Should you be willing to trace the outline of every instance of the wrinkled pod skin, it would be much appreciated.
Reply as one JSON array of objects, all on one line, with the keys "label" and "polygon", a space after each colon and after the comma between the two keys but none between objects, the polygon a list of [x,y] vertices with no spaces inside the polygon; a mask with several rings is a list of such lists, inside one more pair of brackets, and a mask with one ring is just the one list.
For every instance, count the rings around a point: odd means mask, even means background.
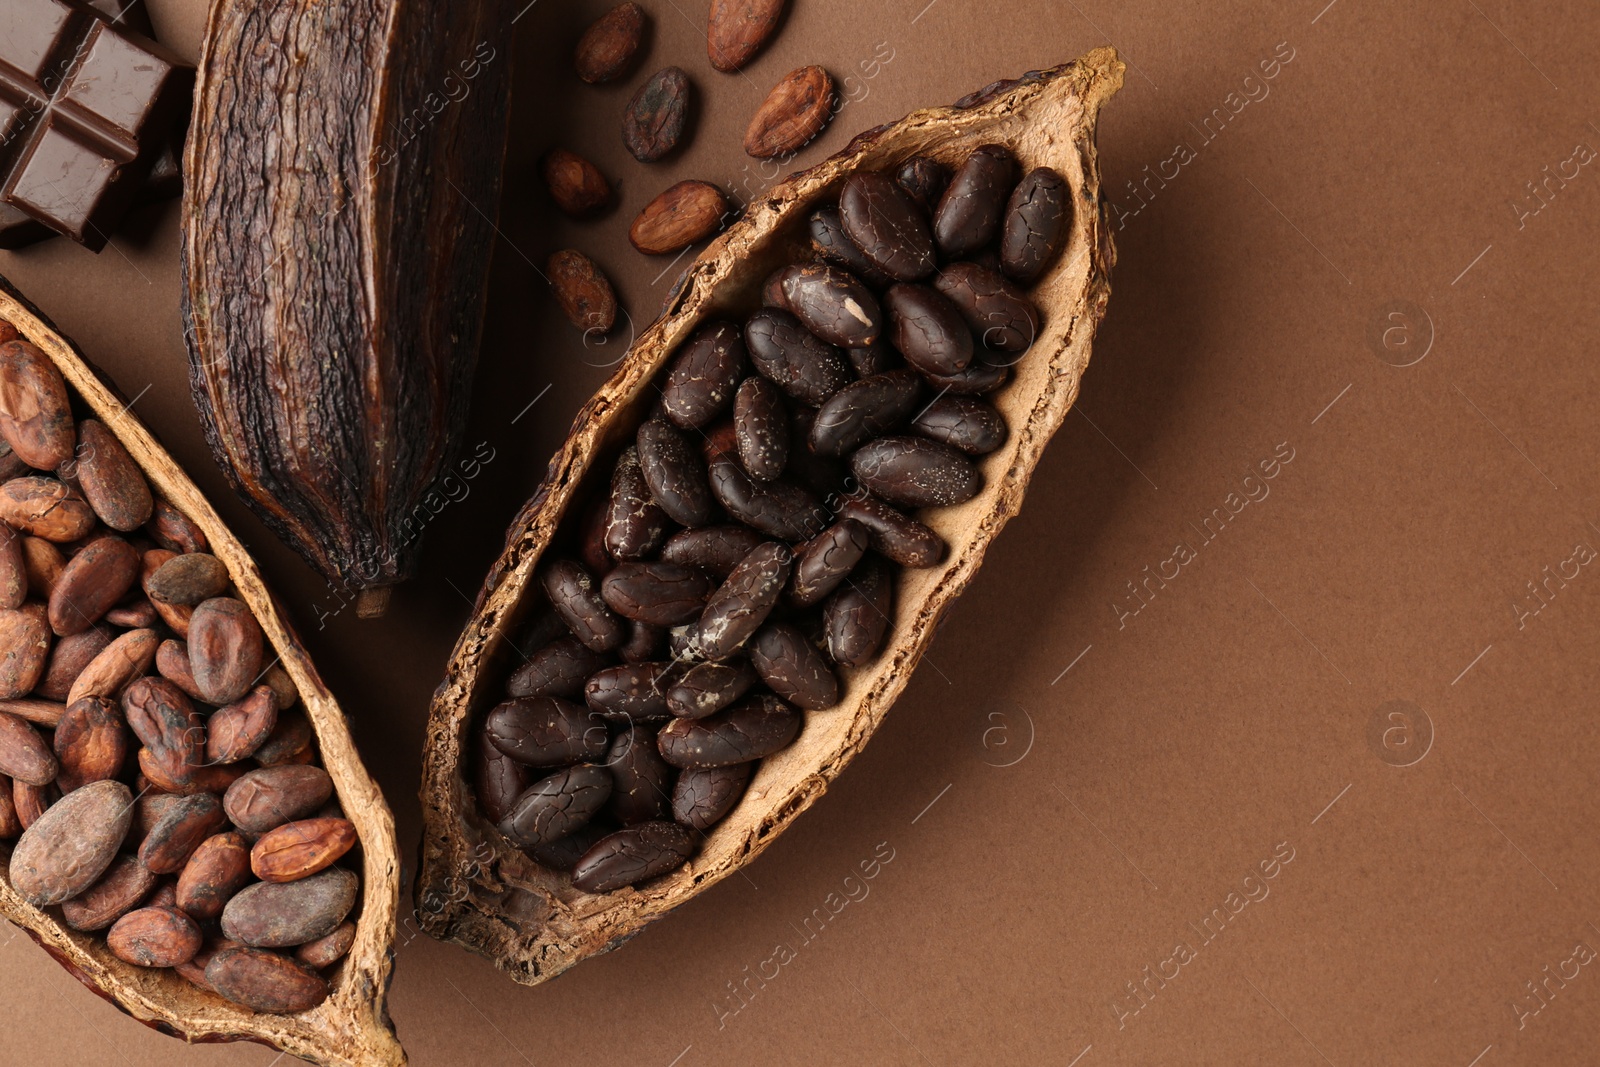
[{"label": "wrinkled pod skin", "polygon": [[[183,229],[184,313],[192,390],[208,442],[231,484],[268,526],[341,590],[354,590],[360,615],[381,615],[389,587],[415,573],[422,527],[438,507],[447,475],[468,479],[493,451],[458,458],[479,341],[507,130],[511,6],[484,0],[441,6],[417,0],[387,0],[368,8],[315,5],[306,0],[221,0],[212,7],[186,158]],[[451,75],[473,90],[452,105],[448,121],[407,121],[401,138],[399,118],[429,114],[425,101]],[[322,132],[282,142],[284,129]],[[263,56],[296,56],[296,62],[261,62]]]}]

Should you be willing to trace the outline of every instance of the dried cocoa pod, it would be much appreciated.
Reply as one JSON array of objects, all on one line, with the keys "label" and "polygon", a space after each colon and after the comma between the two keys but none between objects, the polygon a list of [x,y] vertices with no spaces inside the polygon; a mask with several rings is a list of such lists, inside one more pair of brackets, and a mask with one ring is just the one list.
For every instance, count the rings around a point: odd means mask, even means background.
[{"label": "dried cocoa pod", "polygon": [[[609,205],[613,197],[612,187],[601,171],[589,160],[567,149],[557,148],[547,153],[542,163],[542,172],[547,189],[560,210],[570,217],[580,219],[591,217]],[[637,9],[635,5],[628,4],[623,6]]]},{"label": "dried cocoa pod", "polygon": [[574,64],[579,76],[583,81],[595,84],[613,81],[627,72],[639,50],[648,27],[648,16],[636,3],[628,2],[616,6],[589,26],[578,42],[574,55]]},{"label": "dried cocoa pod", "polygon": [[[1043,448],[1070,410],[1107,297],[1112,251],[1102,203],[1094,133],[1100,107],[1121,84],[1122,64],[1108,48],[1060,68],[993,86],[950,109],[919,112],[907,121],[867,132],[842,154],[773,186],[685,273],[661,321],[638,336],[624,370],[601,391],[555,461],[536,501],[519,516],[434,700],[429,735],[445,740],[425,761],[423,861],[417,884],[426,929],[485,953],[527,984],[541,982],[743,866],[816,798],[873,734],[956,595],[967,586],[996,533],[1016,510]],[[504,626],[540,602],[539,570],[559,547],[572,545],[585,509],[611,471],[607,461],[649,415],[683,341],[712,320],[750,312],[782,259],[805,247],[809,220],[858,172],[891,169],[919,155],[946,172],[964,165],[975,144],[1002,144],[1026,170],[1049,165],[1067,180],[1075,206],[1064,251],[1030,296],[1043,313],[1033,352],[1012,372],[980,351],[956,375],[931,375],[927,395],[993,393],[990,402],[1012,431],[980,464],[984,485],[968,503],[913,519],[860,491],[806,447],[794,448],[782,479],[812,494],[822,514],[798,542],[848,517],[861,524],[875,549],[928,572],[894,571],[893,623],[878,654],[851,668],[838,710],[812,715],[803,741],[760,767],[756,785],[701,837],[687,825],[684,850],[647,841],[639,826],[605,836],[574,862],[570,847],[542,847],[532,859],[496,838],[487,864],[460,766],[484,706],[505,683]],[[699,762],[715,737],[730,761],[759,752],[737,733],[719,739],[710,725],[742,707],[736,703],[703,719],[678,719],[662,729],[657,746],[683,763]],[[725,422],[727,392],[717,410],[696,416],[714,489],[737,446]],[[521,884],[550,904],[534,917],[495,903],[505,884]],[[868,555],[824,602],[832,603],[872,573]],[[816,419],[803,412],[793,417],[791,441],[808,447]],[[669,634],[669,652],[688,658],[695,635]],[[895,368],[895,359],[869,351],[868,376]],[[815,642],[821,621],[814,607],[796,624]],[[691,541],[692,530],[671,538],[672,563]],[[539,865],[575,863],[573,879]],[[639,892],[608,892],[654,876]],[[684,740],[706,730],[705,750]],[[855,359],[847,359],[845,384],[855,379]],[[753,501],[747,475],[739,496]],[[693,852],[693,866],[672,872]],[[798,728],[801,712],[782,717]]]},{"label": "dried cocoa pod", "polygon": [[625,109],[622,137],[625,145],[633,156],[642,163],[656,162],[669,154],[677,147],[686,127],[692,102],[693,87],[686,72],[677,67],[667,67],[655,73],[637,91]]},{"label": "dried cocoa pod", "polygon": [[789,73],[773,88],[752,119],[744,138],[743,146],[747,154],[758,159],[768,159],[797,152],[821,133],[837,111],[833,80],[824,68],[814,65],[797,69]]},{"label": "dried cocoa pod", "polygon": [[708,17],[708,57],[713,67],[720,71],[730,73],[742,69],[767,44],[778,28],[787,6],[787,0],[713,0]]}]

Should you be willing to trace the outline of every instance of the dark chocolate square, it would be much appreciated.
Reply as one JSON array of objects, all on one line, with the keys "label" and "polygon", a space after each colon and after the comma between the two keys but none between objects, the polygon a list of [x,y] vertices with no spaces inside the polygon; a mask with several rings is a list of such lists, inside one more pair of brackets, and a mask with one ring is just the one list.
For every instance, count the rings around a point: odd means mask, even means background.
[{"label": "dark chocolate square", "polygon": [[[144,124],[150,117],[153,101],[162,99],[173,74],[173,66],[131,37],[118,36],[107,24],[96,21],[93,25],[82,53],[83,57],[72,76],[62,102],[81,110],[135,149]],[[163,110],[158,117],[164,117],[171,112]]]},{"label": "dark chocolate square", "polygon": [[104,146],[52,113],[16,166],[3,192],[6,200],[37,218],[54,220],[72,239],[96,247],[103,246],[105,236],[97,216],[110,200],[122,199],[113,189],[122,168],[120,160],[109,158]]},{"label": "dark chocolate square", "polygon": [[42,88],[46,95],[54,91],[65,71],[63,61],[70,63],[76,22],[84,16],[61,0],[5,0],[0,6],[0,71],[14,79]]}]

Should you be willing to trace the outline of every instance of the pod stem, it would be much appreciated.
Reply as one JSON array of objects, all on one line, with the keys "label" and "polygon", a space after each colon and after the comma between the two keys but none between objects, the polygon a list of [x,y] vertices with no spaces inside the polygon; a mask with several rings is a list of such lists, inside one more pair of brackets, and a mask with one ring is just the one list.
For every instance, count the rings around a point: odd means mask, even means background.
[{"label": "pod stem", "polygon": [[356,594],[355,600],[357,616],[364,619],[372,619],[384,616],[388,608],[393,586],[365,587]]}]

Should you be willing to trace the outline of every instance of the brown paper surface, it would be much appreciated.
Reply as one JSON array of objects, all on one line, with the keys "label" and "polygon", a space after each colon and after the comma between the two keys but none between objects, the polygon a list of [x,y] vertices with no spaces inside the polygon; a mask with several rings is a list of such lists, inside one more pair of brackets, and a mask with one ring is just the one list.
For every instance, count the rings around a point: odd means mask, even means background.
[{"label": "brown paper surface", "polygon": [[[110,373],[259,556],[343,705],[415,857],[418,753],[428,699],[510,516],[535,486],[578,406],[624,351],[629,329],[587,348],[557,312],[538,270],[552,250],[579,247],[606,267],[639,327],[651,320],[678,268],[629,249],[626,223],[650,197],[681,177],[712,179],[748,200],[778,176],[739,150],[744,125],[767,89],[792,67],[823,62],[849,102],[800,166],[838,149],[857,131],[1109,41],[1129,60],[1128,86],[1104,113],[1101,141],[1119,254],[1109,312],[1079,404],[1039,469],[1029,496],[875,741],[825,799],[759,860],[617,951],[536,990],[512,985],[484,961],[403,928],[391,1009],[415,1064],[749,1064],[1588,1064],[1600,1057],[1600,842],[1594,690],[1600,679],[1600,495],[1595,440],[1600,119],[1592,11],[1557,3],[1109,3],[1048,0],[798,0],[777,45],[740,75],[718,75],[704,59],[704,0],[643,0],[656,28],[644,65],[624,84],[587,88],[569,74],[569,45],[605,4],[532,2],[495,55],[518,64],[508,187],[468,447],[495,455],[430,526],[427,566],[380,621],[364,622],[233,499],[204,447],[184,379],[174,206],[138,215],[98,258],[60,241],[0,258],[0,267]],[[0,931],[0,1064],[263,1064],[277,1053],[250,1046],[188,1048],[121,1018],[10,928]],[[617,117],[635,85],[667,63],[692,72],[701,106],[691,146],[670,162],[642,167],[621,148]],[[621,187],[620,208],[595,224],[561,221],[538,187],[536,159],[557,143],[590,155]],[[198,53],[205,8],[196,0],[155,2],[157,32],[191,58]]]}]

